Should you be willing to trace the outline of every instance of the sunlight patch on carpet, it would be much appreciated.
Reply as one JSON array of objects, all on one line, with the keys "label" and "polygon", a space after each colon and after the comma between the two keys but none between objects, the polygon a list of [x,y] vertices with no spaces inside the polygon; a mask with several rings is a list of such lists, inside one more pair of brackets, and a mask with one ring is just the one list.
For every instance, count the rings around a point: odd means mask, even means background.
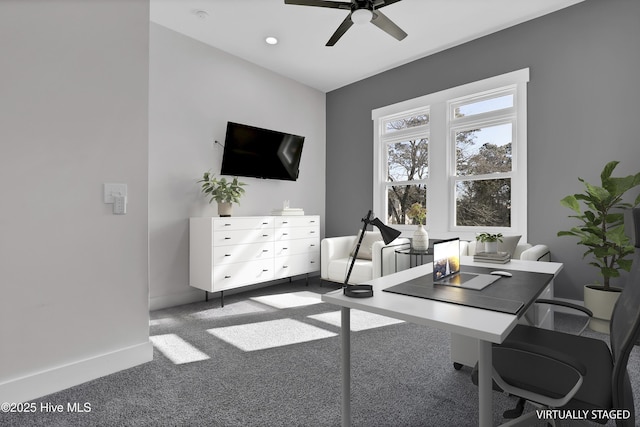
[{"label": "sunlight patch on carpet", "polygon": [[281,319],[270,321],[225,327],[215,328],[207,330],[211,334],[240,349],[247,352],[295,344],[332,337],[338,335],[326,330],[291,319]]},{"label": "sunlight patch on carpet", "polygon": [[150,319],[149,324],[151,326],[175,326],[179,324],[179,320],[175,318],[171,317],[166,317],[168,318]]},{"label": "sunlight patch on carpet", "polygon": [[209,356],[204,353],[175,334],[165,334],[163,335],[149,336],[152,343],[161,353],[175,364],[184,364],[209,359]]},{"label": "sunlight patch on carpet", "polygon": [[[351,311],[351,331],[359,331],[403,323],[404,321],[376,314],[353,309]],[[341,311],[336,311],[307,316],[312,319],[313,319],[339,327],[341,326]]]},{"label": "sunlight patch on carpet", "polygon": [[280,309],[299,307],[322,303],[320,294],[307,291],[301,291],[299,292],[287,293],[249,298],[252,300],[258,302]]}]

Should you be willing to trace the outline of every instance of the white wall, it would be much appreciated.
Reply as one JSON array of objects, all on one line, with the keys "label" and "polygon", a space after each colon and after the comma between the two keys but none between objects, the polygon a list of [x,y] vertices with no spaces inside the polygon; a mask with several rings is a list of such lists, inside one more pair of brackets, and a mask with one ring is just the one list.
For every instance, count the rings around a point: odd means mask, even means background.
[{"label": "white wall", "polygon": [[[45,395],[152,359],[152,348],[148,340],[148,115],[148,0],[124,2],[59,0],[54,2],[0,1],[0,54],[2,61],[0,76],[0,179],[3,196],[0,212],[0,402],[17,402]],[[116,217],[102,199],[104,182],[127,182],[129,191],[129,214]]]},{"label": "white wall", "polygon": [[201,195],[197,181],[207,169],[219,175],[223,148],[214,144],[214,140],[224,143],[227,120],[305,136],[299,179],[295,182],[242,178],[248,185],[240,205],[234,205],[234,216],[264,215],[281,206],[284,199],[290,200],[292,207],[301,207],[309,214],[319,214],[324,222],[325,199],[325,94],[153,23],[150,30],[150,96],[149,119],[150,127],[149,182],[150,292],[152,309],[204,299],[203,292],[189,286],[188,255],[188,218],[192,216],[217,216],[217,207]]}]

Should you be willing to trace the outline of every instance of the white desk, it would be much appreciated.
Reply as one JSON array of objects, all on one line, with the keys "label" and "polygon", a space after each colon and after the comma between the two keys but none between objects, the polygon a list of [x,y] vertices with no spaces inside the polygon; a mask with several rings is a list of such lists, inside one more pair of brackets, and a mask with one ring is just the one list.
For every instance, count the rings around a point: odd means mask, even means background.
[{"label": "white desk", "polygon": [[[384,292],[385,288],[431,273],[433,267],[428,264],[375,279],[367,283],[373,286],[375,296],[368,298],[351,298],[343,295],[342,289],[322,295],[322,300],[341,307],[342,385],[342,426],[351,426],[351,389],[350,312],[352,308],[403,320],[417,324],[434,327],[477,340],[478,344],[479,384],[479,426],[489,426],[493,424],[492,405],[492,359],[491,344],[502,342],[517,324],[519,316],[432,300]],[[461,264],[486,267],[496,270],[506,269],[547,273],[556,275],[562,268],[562,264],[542,262],[513,260],[509,264],[501,265],[474,262],[472,257],[462,257]]]}]

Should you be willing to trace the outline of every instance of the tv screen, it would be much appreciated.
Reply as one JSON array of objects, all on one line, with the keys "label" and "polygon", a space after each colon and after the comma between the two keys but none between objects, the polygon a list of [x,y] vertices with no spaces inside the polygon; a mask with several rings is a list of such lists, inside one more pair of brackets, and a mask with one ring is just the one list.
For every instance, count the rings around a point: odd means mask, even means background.
[{"label": "tv screen", "polygon": [[276,131],[264,129],[228,121],[221,170],[222,175],[244,176],[251,177],[287,180],[297,180],[299,172],[299,165],[304,141],[304,137]]}]

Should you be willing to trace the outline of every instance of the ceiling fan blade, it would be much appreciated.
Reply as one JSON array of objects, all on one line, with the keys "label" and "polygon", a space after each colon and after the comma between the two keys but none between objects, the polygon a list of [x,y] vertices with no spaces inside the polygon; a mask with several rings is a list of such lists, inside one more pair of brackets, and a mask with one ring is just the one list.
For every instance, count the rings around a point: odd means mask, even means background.
[{"label": "ceiling fan blade", "polygon": [[373,24],[398,40],[403,40],[408,34],[405,32],[381,12],[378,10],[374,10],[373,14],[373,18],[371,22]]},{"label": "ceiling fan blade", "polygon": [[324,0],[285,0],[285,4],[306,6],[310,6],[332,8],[343,9],[347,10],[351,10],[351,3],[349,2],[328,1]]},{"label": "ceiling fan blade", "polygon": [[353,24],[353,22],[351,19],[351,15],[349,14],[334,33],[329,40],[325,46],[334,46],[336,43],[346,32]]},{"label": "ceiling fan blade", "polygon": [[374,0],[373,3],[373,7],[374,9],[378,9],[392,4],[398,2],[402,0]]}]

